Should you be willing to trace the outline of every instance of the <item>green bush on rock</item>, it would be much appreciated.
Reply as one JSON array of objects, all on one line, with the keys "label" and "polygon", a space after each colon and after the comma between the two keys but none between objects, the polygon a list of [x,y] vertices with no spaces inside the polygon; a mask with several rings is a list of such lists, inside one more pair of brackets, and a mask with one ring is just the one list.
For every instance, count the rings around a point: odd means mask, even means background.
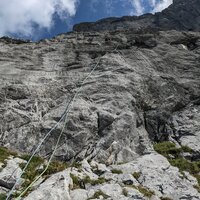
[{"label": "green bush on rock", "polygon": [[187,171],[188,172],[196,178],[200,187],[200,174],[199,176],[200,170],[200,161],[193,161],[186,159],[181,154],[186,152],[191,153],[194,151],[193,150],[186,146],[183,146],[179,148],[177,148],[175,144],[170,142],[162,142],[154,145],[154,147],[155,151],[156,151],[167,158],[171,165],[176,167],[179,168],[180,172],[183,173],[183,171]]}]

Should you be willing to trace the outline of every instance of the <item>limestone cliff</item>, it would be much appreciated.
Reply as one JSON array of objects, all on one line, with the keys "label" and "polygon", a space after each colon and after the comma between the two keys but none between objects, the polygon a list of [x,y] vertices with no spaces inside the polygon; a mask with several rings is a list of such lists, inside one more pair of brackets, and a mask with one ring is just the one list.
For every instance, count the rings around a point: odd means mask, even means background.
[{"label": "limestone cliff", "polygon": [[[84,161],[80,173],[75,170],[74,174],[81,179],[89,174],[90,178],[96,179],[103,178],[108,181],[97,187],[91,188],[91,184],[79,191],[62,193],[61,187],[70,188],[70,176],[68,171],[63,171],[65,179],[59,179],[58,188],[49,196],[51,188],[41,195],[44,185],[57,179],[55,174],[26,199],[84,199],[91,198],[97,191],[101,190],[111,199],[146,199],[151,198],[141,193],[144,188],[149,188],[154,199],[187,199],[196,200],[200,199],[198,182],[200,170],[200,37],[200,31],[200,0],[175,0],[173,5],[162,12],[154,15],[149,14],[138,17],[109,18],[97,22],[76,25],[73,32],[59,35],[52,39],[40,41],[36,43],[12,39],[4,37],[0,39],[0,139],[1,145],[13,151],[31,154],[49,131],[60,119],[67,106],[71,105],[62,137],[55,155],[54,159],[67,163]],[[46,139],[37,154],[48,159],[54,149],[60,133],[63,129],[64,122],[60,122]],[[6,191],[12,187],[4,187],[8,176],[5,168],[2,175],[0,172],[0,184]],[[121,170],[119,174],[124,174],[115,178],[113,169]],[[128,185],[135,186],[131,188],[122,189]],[[81,82],[90,74],[84,84]],[[76,97],[71,107],[74,94]],[[155,150],[166,157],[158,155]],[[184,165],[195,167],[190,169]],[[8,171],[13,168],[8,166]],[[136,178],[131,174],[135,173]],[[88,161],[93,161],[89,165]]]}]

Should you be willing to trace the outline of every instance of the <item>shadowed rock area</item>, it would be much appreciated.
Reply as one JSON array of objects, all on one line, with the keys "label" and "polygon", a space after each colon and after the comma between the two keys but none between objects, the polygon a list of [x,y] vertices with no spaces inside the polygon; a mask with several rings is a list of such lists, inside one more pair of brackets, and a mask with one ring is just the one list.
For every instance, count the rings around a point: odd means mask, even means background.
[{"label": "shadowed rock area", "polygon": [[[196,0],[175,0],[173,5],[162,12],[154,15],[149,14],[138,17],[111,18],[92,23],[75,25],[74,32],[59,35],[52,39],[40,41],[36,43],[12,39],[4,37],[0,39],[0,145],[12,150],[23,153],[32,153],[48,132],[59,121],[68,104],[70,109],[66,122],[66,127],[63,128],[64,122],[60,123],[52,132],[42,145],[38,155],[49,158],[55,147],[59,134],[63,130],[63,134],[54,158],[63,162],[94,162],[83,164],[82,169],[86,170],[81,175],[76,167],[74,174],[81,179],[85,176],[89,175],[91,179],[103,178],[107,180],[99,186],[87,186],[81,187],[75,192],[70,190],[71,179],[69,169],[52,176],[40,185],[35,186],[36,190],[24,199],[31,200],[38,195],[38,199],[85,199],[92,198],[96,191],[101,191],[111,199],[141,199],[170,200],[187,199],[196,200],[200,199],[198,182],[200,163],[200,37],[199,28],[200,2]],[[158,150],[163,156],[157,154],[152,146],[167,141],[173,143],[176,147],[168,154],[162,150]],[[2,189],[3,193],[12,186],[5,187],[5,179],[11,172],[12,167],[4,168],[3,175],[0,171],[0,186],[7,189]],[[186,162],[195,162],[196,169],[188,171],[177,164],[182,159]],[[121,170],[124,177],[114,177],[112,169]],[[145,189],[140,187],[148,188],[153,197],[148,197],[141,193]],[[56,180],[60,180],[54,189],[50,190],[47,186]],[[15,162],[14,158],[6,158],[11,160],[8,164]],[[133,177],[134,171],[139,173],[137,177]],[[81,82],[90,74],[84,84]],[[128,184],[135,187],[127,187]],[[76,98],[72,101],[75,94]]]}]

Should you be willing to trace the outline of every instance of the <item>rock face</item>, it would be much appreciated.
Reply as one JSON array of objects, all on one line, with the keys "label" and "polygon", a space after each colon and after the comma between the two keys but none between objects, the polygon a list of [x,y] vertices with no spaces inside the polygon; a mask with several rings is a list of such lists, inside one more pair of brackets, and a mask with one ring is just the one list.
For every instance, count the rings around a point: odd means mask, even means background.
[{"label": "rock face", "polygon": [[[170,166],[169,162],[163,157],[157,154],[144,155],[140,158],[128,163],[120,165],[112,165],[108,167],[107,166],[100,176],[95,174],[99,164],[95,162],[88,164],[85,160],[79,168],[72,167],[62,172],[55,174],[43,182],[40,186],[30,193],[23,199],[28,200],[35,200],[33,199],[41,200],[45,199],[52,200],[56,199],[63,200],[77,200],[100,199],[119,200],[117,199],[126,200],[146,200],[153,199],[151,200],[173,199],[173,200],[186,199],[196,200],[200,199],[200,195],[192,185],[198,184],[195,179],[192,179],[188,176],[179,173],[177,168]],[[81,188],[81,185],[77,185],[76,179],[82,180],[85,186]],[[134,173],[139,173],[138,177],[134,179]],[[87,168],[90,172],[89,173],[85,171],[85,166],[87,164]],[[91,179],[85,177],[93,177]]]},{"label": "rock face", "polygon": [[25,196],[24,200],[36,200],[34,199],[41,200],[71,200],[70,196],[69,195],[69,186],[71,182],[71,179],[69,175],[69,171],[66,170],[66,171],[55,174],[52,176],[39,186],[40,187],[26,197]]},{"label": "rock face", "polygon": [[[1,112],[1,141],[4,146],[23,152],[32,152],[46,134],[60,119],[67,105],[78,89],[79,94],[71,106],[67,120],[67,124],[55,157],[68,161],[74,159],[92,159],[109,164],[117,162],[131,161],[141,155],[147,154],[153,151],[151,141],[159,141],[170,140],[194,148],[197,158],[199,154],[199,114],[200,71],[199,67],[200,39],[200,34],[195,32],[160,31],[153,34],[134,34],[130,31],[120,32],[116,31],[111,34],[105,33],[73,33],[61,35],[49,41],[42,41],[38,43],[8,44],[1,40],[1,102],[0,106]],[[45,155],[52,152],[59,134],[62,129],[62,122],[50,135],[42,146],[40,154]],[[81,82],[98,62],[99,64],[80,89]]]},{"label": "rock face", "polygon": [[[152,200],[163,200],[165,196],[174,200],[183,199],[196,200],[200,198],[196,188],[197,180],[189,174],[182,176],[178,169],[171,166],[165,158],[156,154],[153,148],[154,143],[166,141],[170,141],[179,146],[185,146],[192,151],[182,152],[183,158],[189,158],[191,162],[197,161],[196,166],[200,168],[198,162],[200,158],[200,37],[199,28],[200,2],[196,0],[176,0],[172,5],[161,13],[136,17],[126,17],[118,19],[111,18],[90,24],[81,24],[74,27],[74,32],[60,35],[50,40],[43,40],[36,43],[12,39],[4,37],[0,39],[0,145],[19,152],[32,153],[50,130],[55,126],[42,145],[37,154],[48,158],[54,150],[60,133],[63,132],[61,139],[55,152],[54,158],[66,162],[89,160],[91,163],[83,162],[82,175],[76,169],[76,176],[89,176],[91,180],[102,177],[109,181],[94,187],[86,185],[73,191],[70,190],[70,172],[60,179],[60,174],[50,177],[25,199],[29,200],[38,195],[38,199],[84,199],[91,198],[99,190],[105,194],[102,198],[121,199],[149,199],[140,192],[146,187],[153,191]],[[8,187],[2,184],[0,190],[5,191],[11,188],[16,179],[16,175]],[[112,166],[124,172],[119,175],[114,174]],[[141,173],[137,181],[133,176],[134,170]],[[69,111],[66,120],[60,120],[67,109]],[[96,173],[92,170],[92,162],[97,169]],[[1,177],[8,168],[4,168],[0,175]],[[195,168],[193,175],[200,176]],[[16,166],[11,162],[10,169]]]},{"label": "rock face", "polygon": [[[2,170],[0,173],[0,186],[5,188],[7,189],[11,189],[15,183],[17,178],[19,178],[22,171],[19,165],[20,164],[25,162],[24,160],[17,158],[13,158],[15,159],[10,159],[8,160],[6,165]],[[24,179],[22,179],[17,186],[18,187],[22,184],[23,180]]]}]

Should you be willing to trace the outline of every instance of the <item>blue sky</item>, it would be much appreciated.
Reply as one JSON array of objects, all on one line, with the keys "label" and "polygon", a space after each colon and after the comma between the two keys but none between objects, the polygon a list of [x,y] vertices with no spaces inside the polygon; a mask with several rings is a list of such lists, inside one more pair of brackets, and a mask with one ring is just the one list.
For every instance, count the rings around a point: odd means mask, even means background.
[{"label": "blue sky", "polygon": [[140,15],[149,12],[158,12],[169,6],[172,2],[172,0],[28,0],[24,1],[20,0],[0,0],[0,36],[5,36],[5,35],[18,38],[28,39],[36,41],[45,38],[50,38],[60,33],[71,31],[73,25],[82,22],[86,22],[100,20],[98,19],[114,16],[118,17],[126,15]]}]

